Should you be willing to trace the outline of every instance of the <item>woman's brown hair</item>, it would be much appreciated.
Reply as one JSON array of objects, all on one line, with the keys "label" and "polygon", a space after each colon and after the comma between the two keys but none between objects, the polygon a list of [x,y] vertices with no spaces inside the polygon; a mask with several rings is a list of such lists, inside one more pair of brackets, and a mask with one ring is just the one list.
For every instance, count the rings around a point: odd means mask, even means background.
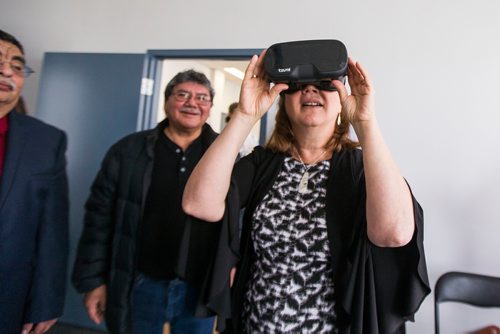
[{"label": "woman's brown hair", "polygon": [[[294,135],[292,130],[290,121],[286,112],[284,98],[283,94],[280,98],[278,109],[275,119],[275,127],[268,142],[266,143],[266,147],[271,150],[277,152],[290,152],[295,141]],[[339,151],[344,148],[348,149],[355,148],[360,146],[358,142],[353,140],[348,137],[349,133],[349,122],[343,117],[339,126],[337,125],[329,140],[325,145],[324,149],[333,149],[335,151]]]}]

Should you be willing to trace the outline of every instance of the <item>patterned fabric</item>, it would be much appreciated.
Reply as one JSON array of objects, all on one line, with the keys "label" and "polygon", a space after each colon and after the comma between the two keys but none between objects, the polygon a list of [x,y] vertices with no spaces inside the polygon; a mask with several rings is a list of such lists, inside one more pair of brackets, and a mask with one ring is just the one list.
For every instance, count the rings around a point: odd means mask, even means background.
[{"label": "patterned fabric", "polygon": [[326,186],[330,161],[323,161],[309,167],[310,176],[307,193],[301,194],[297,191],[299,183],[305,171],[305,167],[291,157],[287,157],[274,185],[258,207],[253,217],[252,236],[256,257],[251,269],[251,276],[244,300],[242,315],[245,330],[249,333],[335,333],[334,290],[331,263],[330,249],[327,236],[325,206]]}]

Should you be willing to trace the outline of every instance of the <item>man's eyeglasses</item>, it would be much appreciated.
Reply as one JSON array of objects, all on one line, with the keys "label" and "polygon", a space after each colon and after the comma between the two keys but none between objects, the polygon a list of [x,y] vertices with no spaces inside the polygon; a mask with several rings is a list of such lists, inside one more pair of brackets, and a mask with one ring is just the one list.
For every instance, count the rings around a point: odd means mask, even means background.
[{"label": "man's eyeglasses", "polygon": [[27,65],[20,61],[16,60],[12,60],[10,61],[0,61],[0,67],[2,70],[7,63],[16,76],[27,77],[32,74],[36,72],[33,70]]},{"label": "man's eyeglasses", "polygon": [[[173,92],[172,94],[178,102],[186,102],[190,100],[193,96],[193,94],[192,93],[187,91],[180,90],[176,92]],[[194,97],[195,102],[200,105],[207,105],[211,103],[211,98],[209,95],[203,94],[195,94]]]},{"label": "man's eyeglasses", "polygon": [[311,83],[288,83],[289,88],[281,93],[288,94],[292,94],[298,91],[301,91],[305,89],[308,85],[312,85],[318,89],[318,90],[327,91],[336,91],[336,88],[330,83],[332,82],[328,80],[324,80],[324,81],[315,82]]}]

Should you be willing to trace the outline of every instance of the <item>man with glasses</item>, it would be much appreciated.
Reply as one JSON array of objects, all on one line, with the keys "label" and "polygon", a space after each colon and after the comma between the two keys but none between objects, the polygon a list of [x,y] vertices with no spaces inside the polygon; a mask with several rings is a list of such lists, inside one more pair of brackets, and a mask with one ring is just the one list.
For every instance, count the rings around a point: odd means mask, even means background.
[{"label": "man with glasses", "polygon": [[23,47],[14,36],[0,30],[0,332],[8,334],[15,333],[44,333],[53,325],[62,313],[64,300],[68,249],[68,190],[65,155],[66,147],[66,136],[64,132],[33,118],[14,111],[18,102],[26,77],[33,72],[26,64]]},{"label": "man with glasses", "polygon": [[[91,193],[86,204],[85,225],[81,236],[73,274],[73,282],[78,291],[84,294],[84,303],[90,318],[99,325],[104,318],[111,333],[163,333],[164,323],[170,323],[170,333],[213,333],[213,322],[198,295],[198,288],[207,283],[208,267],[213,260],[219,229],[217,225],[191,219],[182,211],[181,202],[185,184],[193,168],[217,135],[206,122],[212,107],[214,91],[209,80],[204,74],[191,70],[178,73],[168,84],[164,93],[166,118],[155,129],[128,135],[110,148],[92,186]],[[196,314],[207,317],[200,319]]]}]

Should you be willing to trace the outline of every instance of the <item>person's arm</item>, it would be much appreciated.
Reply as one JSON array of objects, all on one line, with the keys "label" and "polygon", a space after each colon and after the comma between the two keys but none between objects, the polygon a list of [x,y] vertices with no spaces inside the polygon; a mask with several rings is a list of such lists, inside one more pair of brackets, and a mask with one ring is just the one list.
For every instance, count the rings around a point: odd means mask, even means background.
[{"label": "person's arm", "polygon": [[384,140],[376,119],[374,109],[374,89],[366,71],[360,64],[349,58],[348,79],[352,94],[348,95],[345,86],[338,81],[332,81],[339,92],[342,105],[342,117],[347,117],[354,128],[362,148],[367,197],[366,205],[367,229],[369,239],[376,245],[383,247],[397,247],[407,244],[412,238],[415,226],[411,193],[394,160]]},{"label": "person's arm", "polygon": [[106,293],[106,286],[108,279],[111,256],[110,252],[114,227],[113,219],[116,202],[116,195],[120,163],[120,153],[118,145],[114,145],[108,152],[94,181],[91,188],[91,193],[85,205],[84,227],[79,242],[72,275],[72,282],[78,292],[84,293],[84,304],[90,319],[97,323],[102,321],[102,313],[105,309]]},{"label": "person's arm", "polygon": [[240,148],[254,125],[270,107],[281,91],[288,87],[284,84],[279,84],[271,87],[264,74],[263,63],[264,51],[259,57],[253,56],[246,70],[241,89],[239,105],[231,119],[218,137],[205,153],[193,171],[185,187],[182,204],[185,213],[206,221],[217,222],[222,218],[225,208],[225,198],[229,188],[232,169]]},{"label": "person's arm", "polygon": [[84,305],[87,311],[87,313],[90,319],[97,324],[99,324],[104,320],[104,316],[106,308],[107,296],[107,285],[102,285],[84,294]]},{"label": "person's arm", "polygon": [[68,250],[68,231],[69,209],[68,186],[65,155],[67,142],[65,133],[60,132],[57,142],[57,148],[54,160],[54,166],[51,173],[46,175],[48,185],[45,191],[43,216],[40,220],[40,224],[37,233],[37,243],[35,269],[33,276],[29,302],[25,311],[24,327],[29,328],[36,333],[42,330],[48,330],[56,321],[58,317],[62,314],[65,294]]}]

